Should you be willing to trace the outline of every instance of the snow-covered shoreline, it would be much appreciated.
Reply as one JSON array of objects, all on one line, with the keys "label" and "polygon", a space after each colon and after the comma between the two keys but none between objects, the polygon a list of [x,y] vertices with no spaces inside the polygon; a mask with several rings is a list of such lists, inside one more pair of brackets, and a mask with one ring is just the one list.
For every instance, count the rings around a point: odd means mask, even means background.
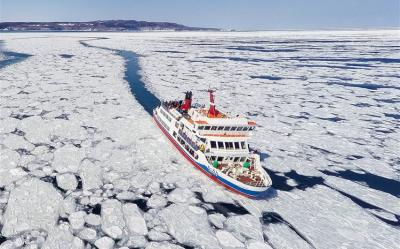
[{"label": "snow-covered shoreline", "polygon": [[[66,244],[76,248],[110,248],[117,247],[179,248],[185,246],[212,248],[308,248],[335,248],[343,246],[354,248],[392,248],[399,244],[398,229],[378,217],[395,222],[394,214],[400,214],[398,192],[390,188],[398,183],[399,169],[396,148],[400,141],[396,114],[400,110],[398,76],[400,53],[392,47],[399,39],[398,31],[357,31],[325,32],[202,32],[106,33],[25,33],[3,34],[7,50],[33,55],[23,61],[0,69],[0,181],[0,222],[3,236],[8,238],[0,248],[16,248],[23,242],[45,248],[56,248]],[[148,88],[161,99],[180,98],[184,90],[193,90],[195,100],[206,104],[206,94],[202,91],[210,85],[217,89],[217,106],[234,113],[244,113],[257,120],[260,125],[252,143],[264,153],[266,167],[274,176],[276,193],[267,200],[249,200],[235,195],[214,184],[184,161],[160,133],[149,116],[131,94],[124,79],[124,59],[111,51],[85,47],[78,41],[98,37],[110,38],[88,41],[92,45],[135,52],[140,55],[141,74]],[[357,199],[379,208],[375,209],[362,207]],[[271,222],[277,214],[286,222]],[[52,207],[46,216],[41,214],[46,207]],[[228,208],[232,213],[223,213],[221,207]],[[35,200],[32,208],[25,200]]]}]

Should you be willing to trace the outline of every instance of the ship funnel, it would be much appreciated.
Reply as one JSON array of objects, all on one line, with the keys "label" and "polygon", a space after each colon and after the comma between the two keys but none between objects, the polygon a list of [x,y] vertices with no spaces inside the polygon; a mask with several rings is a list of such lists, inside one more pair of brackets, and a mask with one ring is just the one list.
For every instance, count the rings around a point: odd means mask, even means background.
[{"label": "ship funnel", "polygon": [[215,116],[213,117],[217,116],[218,112],[215,107],[214,98],[214,91],[210,89],[208,90],[210,99],[210,105],[208,113],[211,116]]},{"label": "ship funnel", "polygon": [[191,108],[192,97],[192,93],[191,91],[187,91],[186,93],[185,91],[185,98],[184,103],[181,107],[182,110],[187,111]]}]

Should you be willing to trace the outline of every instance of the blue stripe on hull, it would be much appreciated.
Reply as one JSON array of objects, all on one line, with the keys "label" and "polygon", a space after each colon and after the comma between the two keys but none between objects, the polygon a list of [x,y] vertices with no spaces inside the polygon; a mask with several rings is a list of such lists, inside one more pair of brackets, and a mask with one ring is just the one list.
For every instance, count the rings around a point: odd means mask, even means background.
[{"label": "blue stripe on hull", "polygon": [[[216,176],[217,179],[224,184],[232,188],[237,191],[249,196],[256,197],[261,195],[265,193],[267,191],[253,191],[242,188],[219,176]],[[195,161],[196,164],[200,166],[203,170],[210,174],[211,174],[208,170],[206,166]]]}]

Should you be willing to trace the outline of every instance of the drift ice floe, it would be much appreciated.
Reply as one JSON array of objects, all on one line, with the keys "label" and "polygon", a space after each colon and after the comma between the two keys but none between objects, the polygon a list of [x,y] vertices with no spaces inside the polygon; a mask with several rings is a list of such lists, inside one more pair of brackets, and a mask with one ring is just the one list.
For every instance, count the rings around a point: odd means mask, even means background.
[{"label": "drift ice floe", "polygon": [[219,111],[215,108],[213,91],[209,89],[210,101],[210,108],[203,108],[198,105],[192,105],[192,92],[186,92],[185,101],[169,101],[162,102],[161,106],[154,109],[153,114],[155,120],[158,126],[184,157],[213,180],[234,192],[250,197],[258,197],[264,194],[272,183],[270,178],[260,164],[260,156],[249,148],[247,141],[256,126],[255,122],[244,117],[231,117]]}]

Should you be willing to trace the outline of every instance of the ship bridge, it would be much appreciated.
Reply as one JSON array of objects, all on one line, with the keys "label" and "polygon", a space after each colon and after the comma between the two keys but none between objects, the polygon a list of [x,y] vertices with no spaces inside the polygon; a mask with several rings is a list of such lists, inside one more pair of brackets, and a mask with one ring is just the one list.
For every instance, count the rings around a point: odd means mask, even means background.
[{"label": "ship bridge", "polygon": [[248,136],[250,131],[254,130],[256,126],[256,122],[240,116],[235,117],[231,117],[225,114],[221,114],[222,117],[209,117],[208,115],[204,115],[205,112],[207,112],[207,109],[190,109],[189,114],[192,124],[199,135],[206,136],[223,136],[227,137],[236,136]]}]

